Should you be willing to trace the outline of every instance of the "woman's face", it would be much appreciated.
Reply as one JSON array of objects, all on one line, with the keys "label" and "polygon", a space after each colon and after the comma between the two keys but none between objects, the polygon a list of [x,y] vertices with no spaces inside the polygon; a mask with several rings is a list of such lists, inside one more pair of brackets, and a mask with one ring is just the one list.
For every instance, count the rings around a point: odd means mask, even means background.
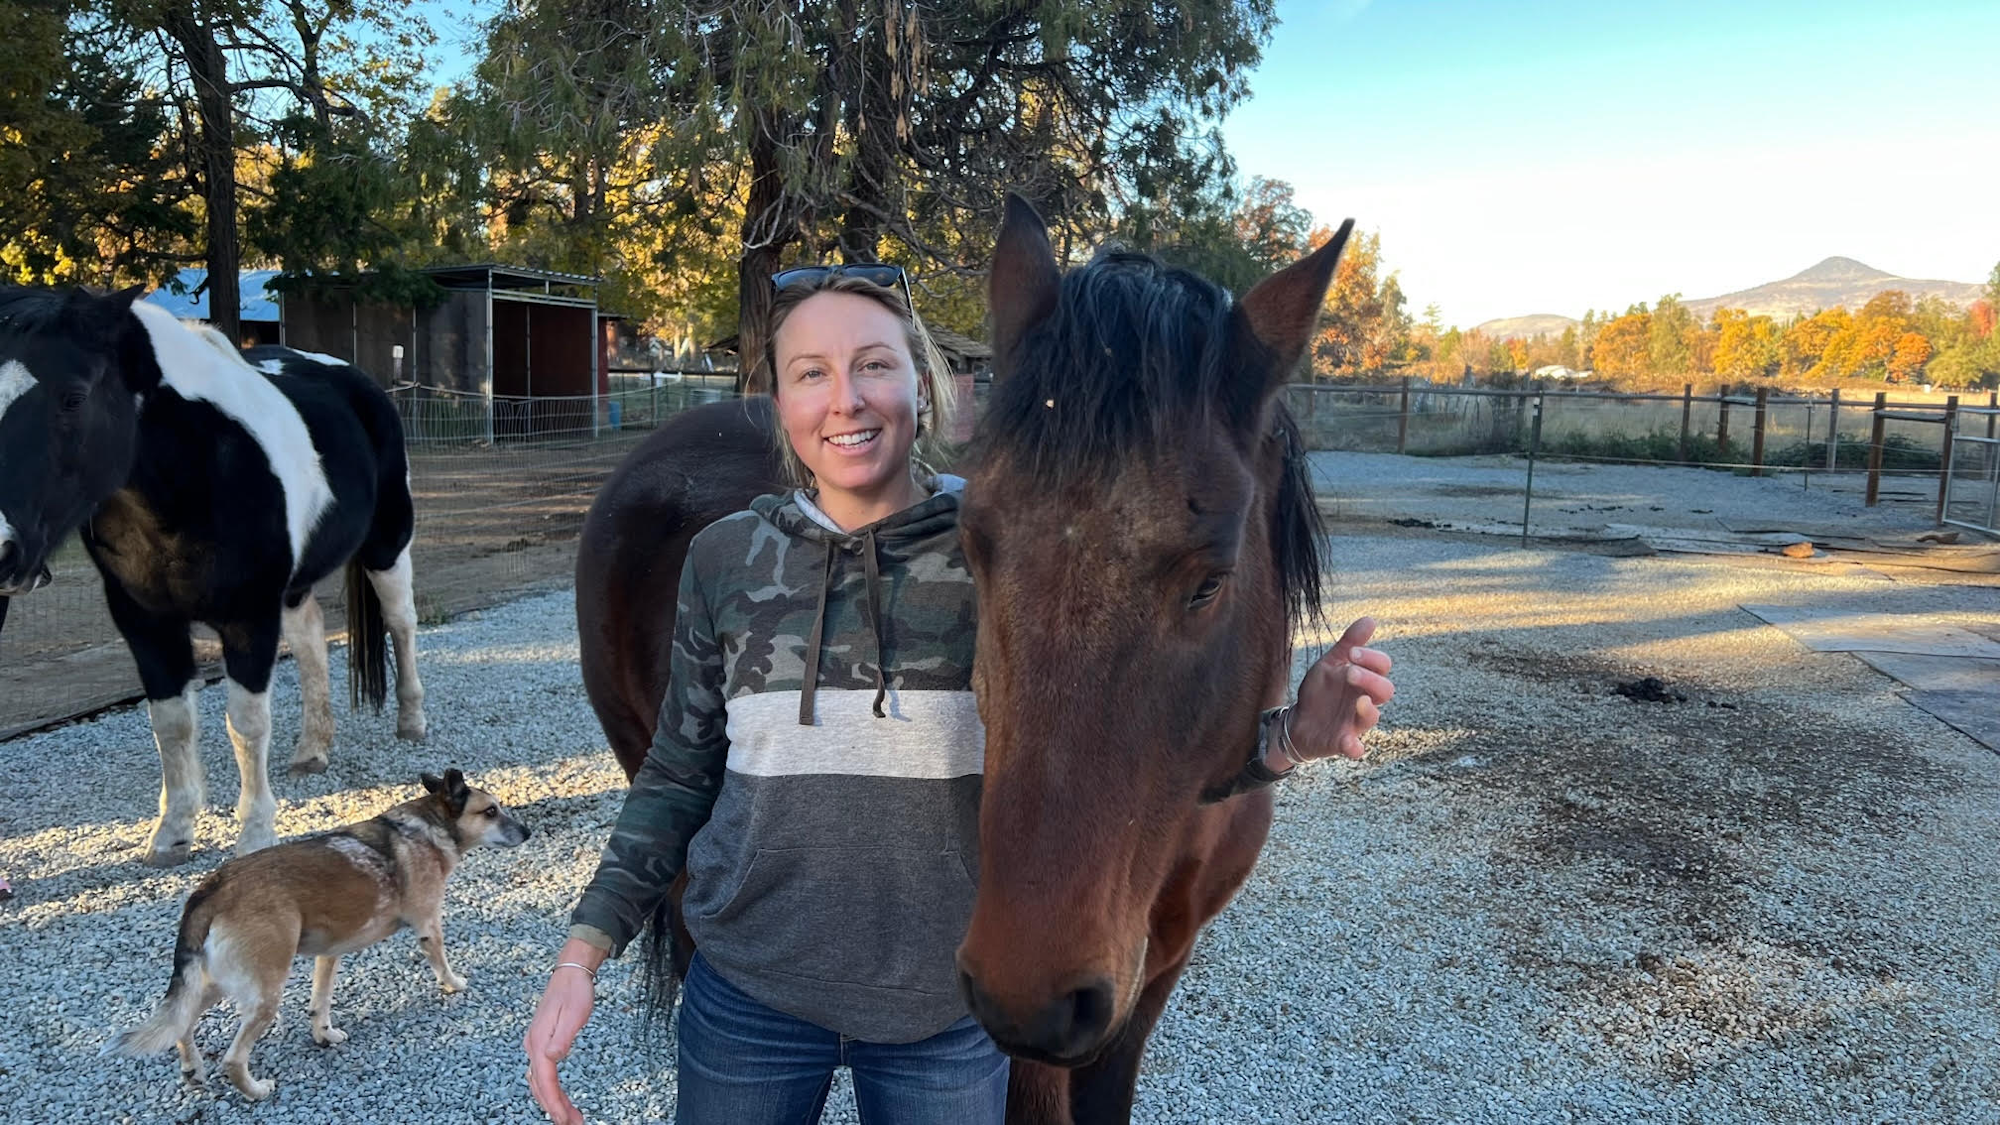
[{"label": "woman's face", "polygon": [[891,310],[865,296],[826,290],[807,298],[792,311],[773,339],[777,414],[794,451],[815,479],[823,509],[832,503],[893,511],[911,502],[910,461],[920,407],[917,369],[909,348],[905,326]]}]

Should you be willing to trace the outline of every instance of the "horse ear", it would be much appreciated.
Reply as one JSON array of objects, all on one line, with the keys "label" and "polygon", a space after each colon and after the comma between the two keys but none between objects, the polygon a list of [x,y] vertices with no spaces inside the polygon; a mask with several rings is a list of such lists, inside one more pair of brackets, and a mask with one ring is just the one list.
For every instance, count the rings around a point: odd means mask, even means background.
[{"label": "horse ear", "polygon": [[1252,380],[1258,400],[1286,381],[1309,343],[1340,256],[1355,223],[1348,218],[1328,241],[1299,261],[1265,279],[1244,296],[1238,307],[1237,348],[1247,373],[1261,372],[1262,380]]},{"label": "horse ear", "polygon": [[1061,278],[1044,222],[1032,206],[1017,193],[1007,193],[1005,215],[996,244],[989,280],[989,306],[993,314],[994,377],[999,378],[1013,368],[1017,349],[1026,333],[1055,311]]}]

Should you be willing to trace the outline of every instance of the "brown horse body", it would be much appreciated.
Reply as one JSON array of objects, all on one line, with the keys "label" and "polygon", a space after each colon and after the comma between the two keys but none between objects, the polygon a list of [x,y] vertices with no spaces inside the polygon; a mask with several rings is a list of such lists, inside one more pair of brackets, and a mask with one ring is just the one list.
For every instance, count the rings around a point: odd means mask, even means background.
[{"label": "brown horse body", "polygon": [[[1236,303],[1205,281],[1136,256],[1111,255],[1061,278],[1038,216],[1012,199],[991,276],[998,372],[993,399],[980,423],[962,518],[963,547],[980,595],[974,686],[987,735],[978,897],[958,961],[970,1008],[1015,1061],[1007,1118],[1016,1125],[1127,1123],[1144,1046],[1207,923],[1223,909],[1251,872],[1272,823],[1268,790],[1204,805],[1200,798],[1243,766],[1259,711],[1287,693],[1292,619],[1317,610],[1321,536],[1295,432],[1276,395],[1305,346],[1346,233]],[[630,458],[593,505],[578,563],[578,605],[586,687],[628,776],[642,762],[663,692],[679,565],[695,531],[778,485],[767,403],[672,422]]]},{"label": "brown horse body", "polygon": [[575,571],[581,667],[586,693],[629,782],[649,752],[666,688],[681,569],[692,537],[715,520],[747,508],[757,496],[784,490],[782,467],[772,441],[773,411],[767,397],[703,405],[676,415],[627,456],[593,500],[580,536]]}]

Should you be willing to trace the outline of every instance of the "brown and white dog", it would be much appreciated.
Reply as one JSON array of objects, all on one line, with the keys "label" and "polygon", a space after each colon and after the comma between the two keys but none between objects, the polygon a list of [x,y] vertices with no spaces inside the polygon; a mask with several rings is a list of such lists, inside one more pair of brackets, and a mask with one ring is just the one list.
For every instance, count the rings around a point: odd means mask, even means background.
[{"label": "brown and white dog", "polygon": [[255,852],[224,863],[193,891],[182,912],[168,993],[146,1022],[111,1039],[104,1052],[137,1056],[177,1047],[183,1072],[193,1083],[204,1081],[204,1066],[191,1034],[202,1013],[225,997],[233,1001],[242,1022],[222,1061],[229,1080],[250,1100],[268,1097],[273,1083],[252,1078],[247,1064],[251,1046],[275,1019],[284,983],[297,954],[316,957],[311,1002],[313,1040],[326,1047],[348,1038],[330,1023],[330,994],[340,956],[376,943],[404,926],[414,928],[444,993],[461,991],[467,982],[452,969],[443,950],[440,912],[445,883],[465,852],[478,845],[517,846],[531,835],[490,793],[467,786],[460,770],[450,769],[443,776],[421,775],[427,794],[363,822]]}]

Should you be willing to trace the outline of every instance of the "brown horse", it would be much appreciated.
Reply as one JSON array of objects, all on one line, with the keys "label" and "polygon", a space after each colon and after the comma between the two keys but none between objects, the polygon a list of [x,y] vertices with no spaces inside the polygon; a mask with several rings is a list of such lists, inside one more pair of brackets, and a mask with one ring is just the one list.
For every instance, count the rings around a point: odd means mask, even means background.
[{"label": "brown horse", "polygon": [[681,413],[659,428],[621,463],[594,499],[579,538],[575,591],[585,690],[628,781],[640,768],[650,748],[668,680],[670,644],[676,616],[678,581],[689,543],[698,532],[717,519],[746,509],[754,498],[786,488],[774,441],[772,401],[762,397],[704,405]]},{"label": "brown horse", "polygon": [[[1226,784],[1244,763],[1258,712],[1288,691],[1291,624],[1317,611],[1323,539],[1299,440],[1278,393],[1304,349],[1351,223],[1317,252],[1262,283],[1237,304],[1211,283],[1140,256],[1110,253],[1063,278],[1034,210],[1011,197],[990,280],[998,371],[993,398],[979,424],[962,522],[964,551],[979,593],[975,689],[987,733],[978,899],[959,958],[968,1003],[999,1044],[1015,1056],[1008,1120],[1019,1125],[1128,1122],[1142,1051],[1204,925],[1224,907],[1251,871],[1271,823],[1268,791],[1204,804],[1202,793]],[[578,564],[578,602],[589,694],[629,775],[643,760],[665,683],[676,576],[688,539],[708,521],[777,486],[768,404],[703,408],[656,434],[607,485],[592,510]]]}]

